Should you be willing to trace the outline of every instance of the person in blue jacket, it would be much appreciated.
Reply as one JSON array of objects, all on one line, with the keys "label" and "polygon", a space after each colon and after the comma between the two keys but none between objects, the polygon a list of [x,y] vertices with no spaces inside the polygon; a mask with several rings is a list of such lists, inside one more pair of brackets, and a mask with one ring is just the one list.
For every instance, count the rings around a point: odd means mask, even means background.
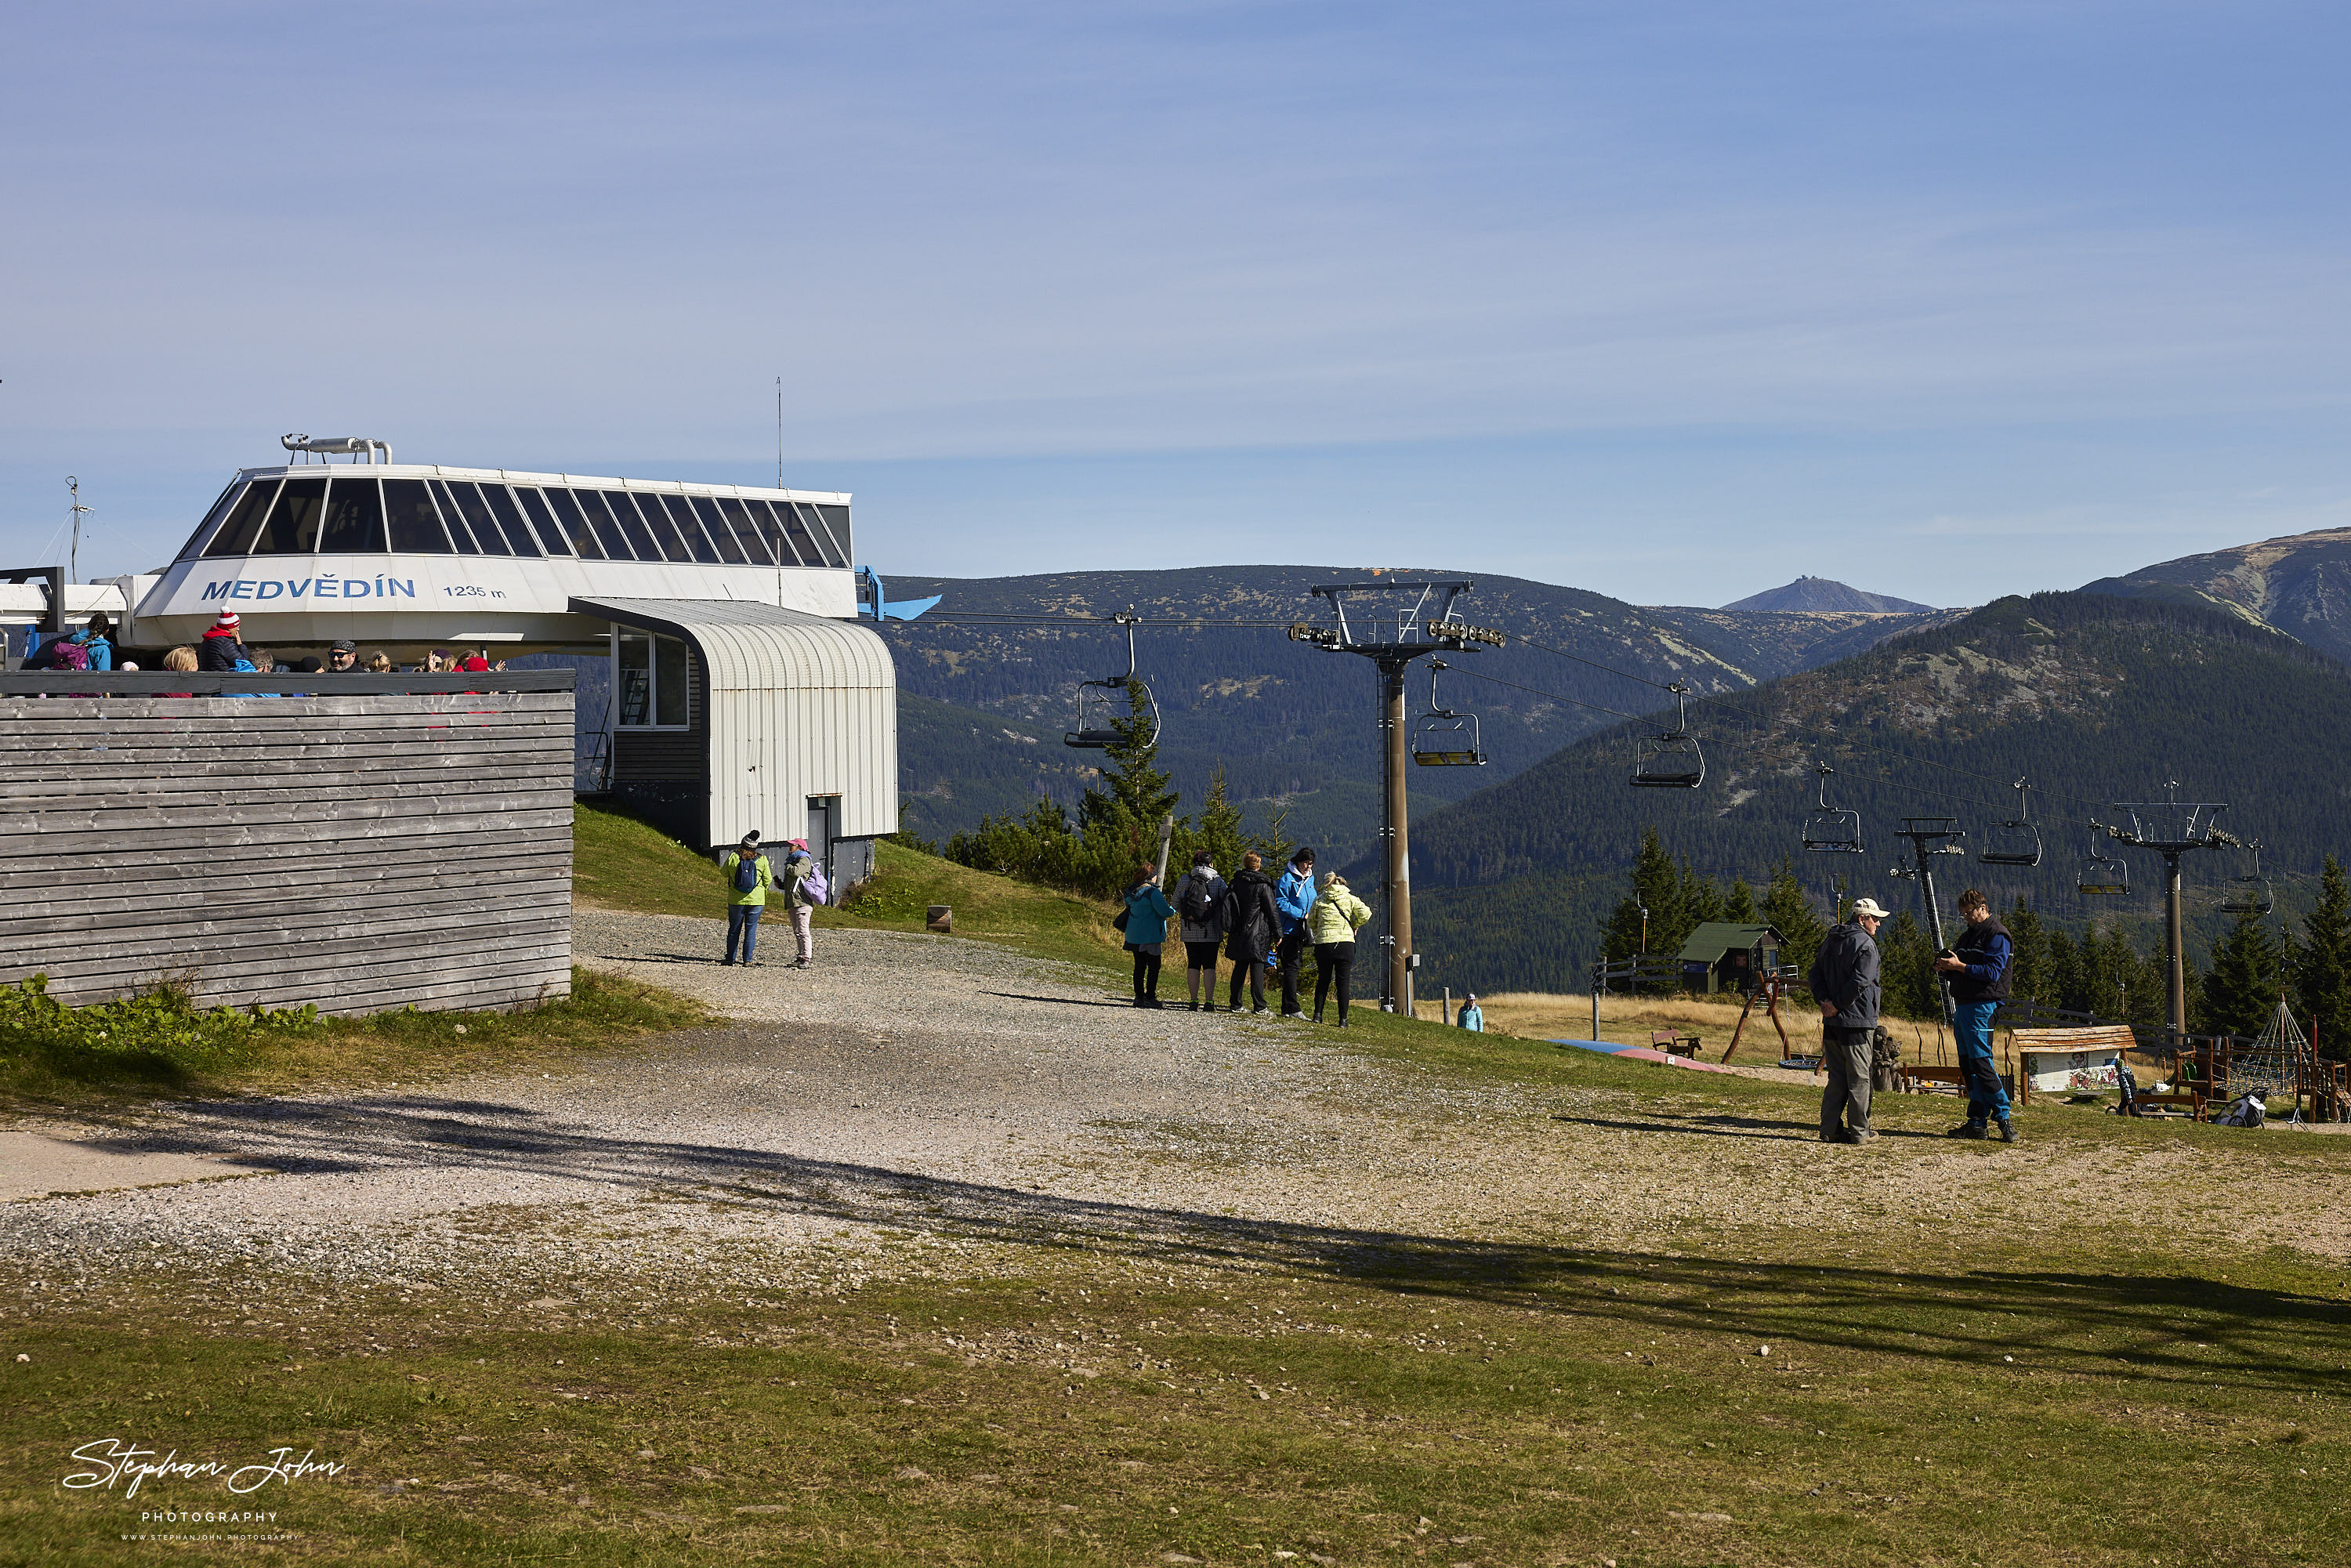
[{"label": "person in blue jacket", "polygon": [[1278,953],[1281,991],[1280,1013],[1286,1017],[1303,1015],[1299,991],[1299,977],[1302,953],[1308,943],[1307,918],[1319,895],[1314,873],[1315,857],[1311,848],[1301,846],[1294,852],[1285,871],[1275,884],[1274,899],[1280,927]]},{"label": "person in blue jacket", "polygon": [[1457,1015],[1457,1026],[1462,1029],[1483,1033],[1483,1015],[1475,993],[1468,993]]},{"label": "person in blue jacket", "polygon": [[1162,966],[1167,923],[1177,912],[1160,889],[1156,866],[1144,864],[1137,884],[1125,895],[1126,919],[1124,932],[1126,950],[1134,954],[1134,1006],[1156,1009],[1163,1006],[1155,994]]}]

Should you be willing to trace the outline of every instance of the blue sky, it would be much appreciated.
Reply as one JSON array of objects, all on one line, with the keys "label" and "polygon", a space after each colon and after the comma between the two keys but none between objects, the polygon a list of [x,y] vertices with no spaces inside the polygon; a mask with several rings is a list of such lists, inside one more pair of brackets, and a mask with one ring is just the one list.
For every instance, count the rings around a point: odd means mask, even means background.
[{"label": "blue sky", "polygon": [[0,553],[29,559],[57,529],[69,472],[95,508],[83,575],[148,567],[169,553],[234,467],[272,461],[281,431],[381,435],[406,460],[754,482],[775,473],[774,377],[782,375],[790,482],[857,492],[861,553],[885,571],[963,574],[1245,561],[1439,565],[1566,581],[1645,602],[1719,602],[1809,571],[1932,602],[1972,602],[2262,537],[2351,524],[2344,373],[2351,341],[2339,8],[2296,5],[2002,4],[559,5],[411,3],[396,7],[105,4],[16,15],[1,64]]}]

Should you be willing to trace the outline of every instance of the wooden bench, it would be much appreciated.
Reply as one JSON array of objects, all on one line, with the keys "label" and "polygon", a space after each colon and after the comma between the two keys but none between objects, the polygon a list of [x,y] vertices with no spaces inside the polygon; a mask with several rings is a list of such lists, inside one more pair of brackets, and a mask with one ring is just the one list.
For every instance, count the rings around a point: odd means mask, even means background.
[{"label": "wooden bench", "polygon": [[1685,1035],[1675,1030],[1654,1030],[1651,1034],[1651,1047],[1671,1054],[1696,1058],[1701,1043],[1699,1037],[1694,1034]]}]

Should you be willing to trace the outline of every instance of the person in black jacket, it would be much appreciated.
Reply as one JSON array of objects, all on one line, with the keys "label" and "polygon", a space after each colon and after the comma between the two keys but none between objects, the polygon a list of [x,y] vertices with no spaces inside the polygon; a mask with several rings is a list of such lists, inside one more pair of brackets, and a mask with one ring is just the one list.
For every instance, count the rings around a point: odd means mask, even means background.
[{"label": "person in black jacket", "polygon": [[1996,1124],[2001,1142],[2014,1143],[2018,1137],[2011,1120],[2011,1104],[1994,1062],[1991,1045],[1993,1014],[2011,993],[2012,939],[1979,891],[1969,888],[1959,896],[1959,910],[1969,923],[1968,929],[1934,966],[1949,982],[1954,1008],[1954,1035],[1969,1095],[1968,1120],[1947,1135],[1981,1140],[1989,1135],[1988,1123]]},{"label": "person in black jacket", "polygon": [[1876,1136],[1869,1124],[1875,1050],[1874,1038],[1880,1005],[1880,955],[1873,937],[1887,912],[1872,899],[1856,899],[1851,923],[1834,927],[1823,939],[1808,976],[1808,983],[1823,1013],[1823,1058],[1828,1078],[1821,1107],[1820,1137],[1825,1143],[1864,1143]]},{"label": "person in black jacket", "polygon": [[1254,852],[1245,854],[1243,868],[1229,883],[1227,909],[1228,943],[1225,956],[1236,964],[1231,978],[1228,1010],[1238,1010],[1245,972],[1255,1013],[1267,1011],[1265,959],[1276,943],[1280,924],[1273,881],[1262,872],[1262,858]]}]

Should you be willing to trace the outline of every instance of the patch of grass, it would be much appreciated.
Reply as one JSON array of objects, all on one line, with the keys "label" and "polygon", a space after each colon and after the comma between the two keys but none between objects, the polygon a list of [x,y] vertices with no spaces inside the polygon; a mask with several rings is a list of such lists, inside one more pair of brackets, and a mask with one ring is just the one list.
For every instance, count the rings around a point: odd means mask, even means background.
[{"label": "patch of grass", "polygon": [[[210,1045],[172,1044],[126,1050],[92,1049],[80,1042],[94,1026],[75,1015],[50,1030],[0,1030],[0,1106],[89,1111],[154,1097],[285,1092],[324,1084],[408,1083],[456,1073],[548,1061],[645,1035],[709,1022],[709,1016],[697,1003],[637,981],[574,967],[571,995],[534,1007],[486,1012],[402,1010],[357,1019],[303,1019],[294,1012],[271,1016],[278,1021],[239,1031],[218,1030]],[[66,1011],[71,1015],[100,1014],[109,1009],[166,1013],[169,1000],[136,998]]]},{"label": "patch of grass", "polygon": [[647,913],[724,917],[725,896],[717,866],[653,826],[624,812],[575,803],[573,835],[574,897],[593,906]]},{"label": "patch of grass", "polygon": [[11,1307],[0,1335],[0,1496],[16,1563],[112,1562],[139,1510],[231,1504],[218,1480],[151,1480],[140,1493],[60,1488],[77,1445],[109,1439],[241,1464],[286,1445],[350,1469],[258,1494],[302,1540],[287,1552],[337,1561],[789,1562],[812,1563],[1262,1562],[1632,1563],[2327,1562],[2343,1536],[2351,1438],[2341,1337],[2351,1322],[2336,1276],[2277,1255],[2199,1259],[1994,1243],[1971,1262],[1791,1247],[1786,1232],[1742,1237],[1715,1258],[1332,1232],[1319,1254],[1178,1280],[1141,1256],[1045,1260],[1026,1278],[896,1283],[827,1296],[692,1304],[629,1291],[565,1293],[638,1305],[488,1310],[223,1278],[172,1300],[133,1285],[80,1306]]}]

